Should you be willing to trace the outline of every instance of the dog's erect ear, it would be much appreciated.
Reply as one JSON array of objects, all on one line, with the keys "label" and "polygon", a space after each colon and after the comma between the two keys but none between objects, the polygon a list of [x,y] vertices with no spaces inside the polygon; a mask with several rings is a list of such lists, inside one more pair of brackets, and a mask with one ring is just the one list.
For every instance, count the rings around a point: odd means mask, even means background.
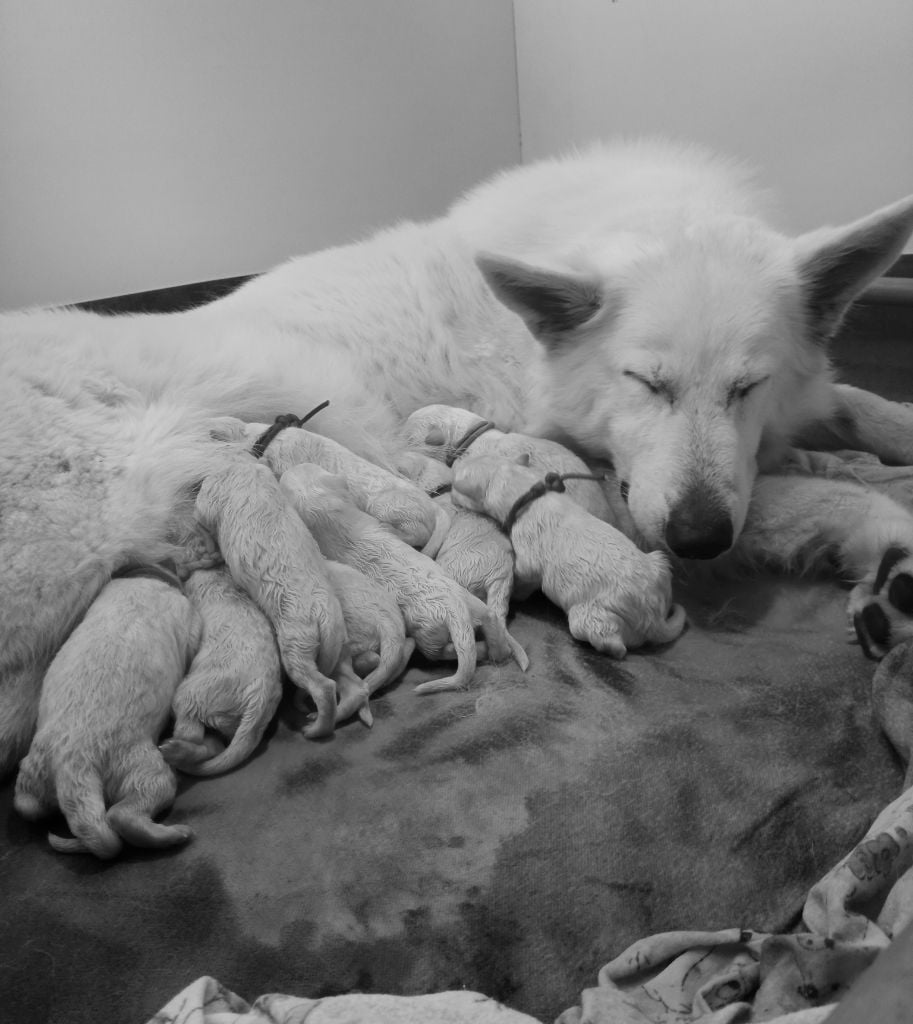
[{"label": "dog's erect ear", "polygon": [[476,262],[483,276],[497,298],[509,308],[521,316],[534,336],[545,343],[554,343],[569,332],[584,325],[598,313],[603,305],[603,297],[598,282],[589,278],[532,267],[524,263],[483,253],[476,256]]},{"label": "dog's erect ear", "polygon": [[913,195],[841,228],[825,228],[799,237],[796,241],[797,266],[804,284],[806,308],[814,335],[823,342],[833,336],[852,302],[868,284],[885,271],[898,258],[913,230]]}]

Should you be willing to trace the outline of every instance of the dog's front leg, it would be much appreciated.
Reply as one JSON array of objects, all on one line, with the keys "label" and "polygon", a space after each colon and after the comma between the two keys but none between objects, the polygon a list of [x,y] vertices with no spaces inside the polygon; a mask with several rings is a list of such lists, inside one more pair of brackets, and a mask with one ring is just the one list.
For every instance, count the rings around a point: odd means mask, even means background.
[{"label": "dog's front leg", "polygon": [[788,571],[804,571],[834,562],[846,578],[855,583],[848,604],[848,615],[868,654],[880,657],[893,645],[913,635],[913,514],[883,493],[849,482],[794,475],[760,476],[755,483],[746,524],[732,554],[736,559]]},{"label": "dog's front leg", "polygon": [[913,465],[913,404],[891,401],[871,392],[847,384],[834,384],[832,412],[829,417],[805,428],[794,441],[801,447],[829,450],[844,448],[873,453],[886,463],[897,465]]}]

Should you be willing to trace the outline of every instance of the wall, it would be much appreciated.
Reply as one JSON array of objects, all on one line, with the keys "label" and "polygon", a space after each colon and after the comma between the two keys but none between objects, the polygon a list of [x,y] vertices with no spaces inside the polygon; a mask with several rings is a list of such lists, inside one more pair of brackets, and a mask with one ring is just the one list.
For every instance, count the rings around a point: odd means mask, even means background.
[{"label": "wall", "polygon": [[0,0],[0,308],[92,298],[261,270],[295,253],[351,239],[402,217],[422,218],[440,212],[463,188],[520,157],[511,0],[255,0]]},{"label": "wall", "polygon": [[528,161],[601,136],[659,133],[694,139],[749,158],[781,196],[785,225],[796,231],[853,218],[913,191],[913,4],[908,0],[616,0],[515,0],[523,158]]}]

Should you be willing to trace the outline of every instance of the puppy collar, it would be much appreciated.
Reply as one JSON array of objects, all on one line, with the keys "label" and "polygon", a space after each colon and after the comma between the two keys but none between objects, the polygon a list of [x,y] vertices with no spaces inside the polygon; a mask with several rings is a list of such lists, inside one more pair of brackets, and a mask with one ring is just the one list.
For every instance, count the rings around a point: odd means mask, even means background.
[{"label": "puppy collar", "polygon": [[490,430],[495,429],[495,424],[490,421],[483,420],[465,433],[448,455],[445,462],[448,467],[452,467],[455,461],[464,455],[475,440]]},{"label": "puppy collar", "polygon": [[577,479],[590,480],[599,482],[605,479],[605,475],[596,475],[573,473],[560,474],[556,472],[548,472],[542,480],[538,481],[516,500],[505,518],[502,528],[506,535],[510,535],[521,513],[534,501],[550,492],[562,493],[566,490],[564,481],[570,479]]},{"label": "puppy collar", "polygon": [[251,448],[251,453],[256,458],[260,459],[271,442],[280,432],[288,427],[301,427],[310,419],[329,405],[330,401],[326,400],[300,418],[293,414],[284,414],[276,417],[273,424],[258,437]]},{"label": "puppy collar", "polygon": [[139,563],[125,566],[112,574],[112,579],[135,578],[153,578],[164,582],[184,593],[183,583],[176,574],[174,563],[170,562],[171,569],[161,563]]}]

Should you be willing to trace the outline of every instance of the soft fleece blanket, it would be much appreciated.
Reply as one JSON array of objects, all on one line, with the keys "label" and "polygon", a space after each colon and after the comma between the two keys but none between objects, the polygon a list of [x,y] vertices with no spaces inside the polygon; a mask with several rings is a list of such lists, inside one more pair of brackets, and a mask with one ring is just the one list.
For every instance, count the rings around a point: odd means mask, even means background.
[{"label": "soft fleece blanket", "polygon": [[[4,919],[0,979],[2,1016],[20,1024],[148,1020],[196,980],[209,976],[246,999],[270,992],[332,1003],[342,993],[382,993],[391,997],[456,992],[461,999],[426,1004],[425,1020],[465,1020],[467,1008],[502,1004],[544,1023],[565,1012],[566,1021],[743,1020],[752,1000],[764,1020],[801,1007],[827,1006],[908,916],[909,888],[888,897],[910,864],[910,806],[898,800],[909,754],[895,692],[889,739],[872,698],[873,667],[845,634],[845,592],[832,582],[765,578],[728,583],[700,575],[678,583],[692,625],[670,648],[614,662],[571,640],[560,612],[539,597],[519,606],[511,627],[530,655],[531,669],[483,666],[465,693],[417,697],[411,687],[432,673],[419,665],[374,701],[375,728],[349,724],[328,741],[305,741],[294,713],[285,706],[256,757],[230,776],[184,781],[169,820],[190,823],[197,836],[187,848],[156,855],[134,850],[112,864],[52,853],[43,827],[31,826],[13,813],[11,783],[0,789],[0,900]],[[912,478],[860,459],[832,470],[861,475],[913,504]],[[853,886],[875,881],[879,892],[857,908]],[[838,884],[810,901],[809,892],[836,866]],[[893,660],[883,669],[901,683],[910,678],[907,662]],[[218,984],[199,982],[214,1000],[223,998]],[[292,1019],[321,1020],[306,1007]],[[829,966],[838,942],[847,956]],[[721,997],[744,1006],[715,1008]],[[238,1000],[222,1012],[247,1012]]]}]

